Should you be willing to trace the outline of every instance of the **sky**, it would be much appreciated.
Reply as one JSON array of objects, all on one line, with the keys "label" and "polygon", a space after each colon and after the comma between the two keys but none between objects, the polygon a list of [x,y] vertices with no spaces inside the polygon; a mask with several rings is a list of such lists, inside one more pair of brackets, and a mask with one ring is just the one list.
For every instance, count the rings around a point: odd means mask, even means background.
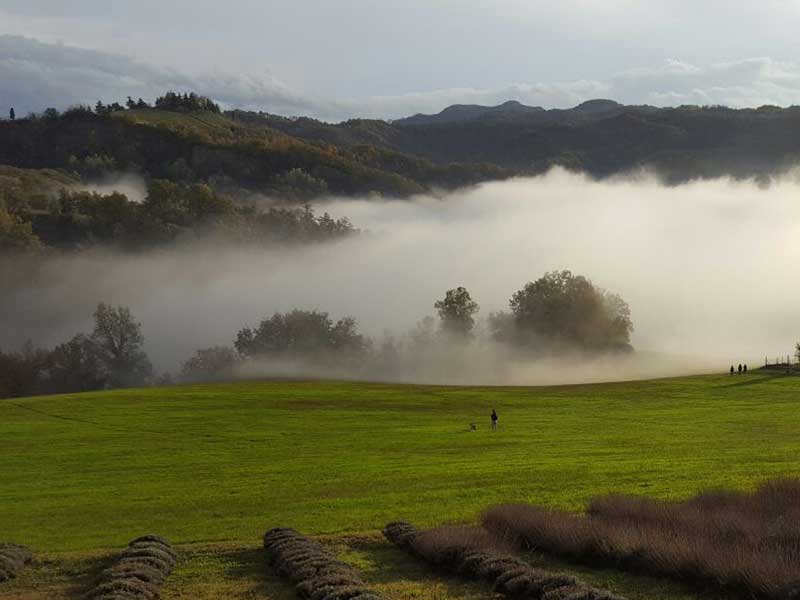
[{"label": "sky", "polygon": [[800,0],[725,1],[711,0],[563,0],[559,2],[531,0],[257,0],[136,0],[0,0],[0,116],[12,105],[19,113],[78,103],[124,99],[127,95],[151,99],[168,87],[197,90],[231,106],[289,115],[307,115],[333,121],[355,117],[395,118],[419,112],[434,113],[453,103],[497,104],[510,99],[547,107],[567,107],[598,97],[653,105],[724,104],[735,107],[800,104],[800,63],[796,62],[796,32],[800,27]]}]

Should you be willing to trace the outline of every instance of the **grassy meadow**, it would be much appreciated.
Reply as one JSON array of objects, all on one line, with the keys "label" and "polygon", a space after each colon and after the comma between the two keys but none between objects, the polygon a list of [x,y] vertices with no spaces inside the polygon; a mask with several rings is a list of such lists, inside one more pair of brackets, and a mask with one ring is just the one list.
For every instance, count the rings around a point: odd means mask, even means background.
[{"label": "grassy meadow", "polygon": [[[291,588],[266,578],[258,541],[267,528],[286,525],[328,540],[395,598],[493,597],[488,590],[456,580],[436,578],[384,543],[377,535],[384,523],[401,517],[421,526],[451,521],[472,521],[491,503],[520,501],[579,511],[590,497],[612,491],[682,499],[702,489],[720,487],[747,489],[774,475],[800,475],[800,378],[754,372],[743,376],[704,376],[634,382],[535,388],[467,388],[332,382],[256,382],[142,389],[0,401],[0,530],[3,540],[31,545],[42,558],[34,567],[0,593],[0,598],[71,597],[69,590],[91,576],[92,559],[144,532],[158,532],[184,548],[188,556],[165,589],[165,598],[192,597],[292,597]],[[663,593],[624,574],[581,571],[582,577],[626,591],[630,598],[695,598],[667,583]],[[500,432],[491,433],[488,416],[494,406],[500,415]],[[25,594],[33,590],[50,590],[43,596]]]}]

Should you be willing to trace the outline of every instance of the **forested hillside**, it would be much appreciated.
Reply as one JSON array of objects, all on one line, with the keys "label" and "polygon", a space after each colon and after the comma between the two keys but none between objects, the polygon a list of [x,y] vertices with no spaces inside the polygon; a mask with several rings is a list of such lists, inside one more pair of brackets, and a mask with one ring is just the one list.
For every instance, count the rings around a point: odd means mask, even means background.
[{"label": "forested hillside", "polygon": [[230,113],[239,121],[262,124],[300,138],[337,144],[347,147],[368,143],[399,152],[419,156],[441,164],[469,162],[487,163],[525,174],[540,173],[555,165],[586,172],[595,177],[604,177],[642,167],[652,168],[668,182],[677,183],[700,177],[732,176],[737,178],[773,176],[794,165],[800,156],[800,107],[779,108],[771,106],[737,110],[724,107],[683,106],[676,108],[657,108],[649,106],[625,106],[608,100],[593,100],[567,110],[526,107],[512,101],[496,107],[466,106],[449,107],[437,115],[419,115],[390,122],[357,119],[334,125],[308,119],[287,119],[266,114]]},{"label": "forested hillside", "polygon": [[[270,127],[259,119],[254,122],[235,119],[235,115],[223,115],[217,105],[206,97],[168,93],[151,105],[129,99],[125,108],[118,103],[74,108],[62,114],[53,109],[22,119],[0,120],[0,250],[31,250],[47,247],[75,249],[101,244],[127,249],[142,249],[181,238],[220,235],[237,242],[306,242],[337,238],[357,231],[346,218],[334,219],[326,214],[317,216],[309,203],[328,195],[375,195],[400,198],[437,189],[449,189],[513,175],[512,171],[491,165],[439,164],[376,145],[333,144],[318,140],[305,140]],[[117,192],[86,191],[87,185],[118,178],[122,174],[140,177],[147,190],[140,199]]]},{"label": "forested hillside", "polygon": [[[625,106],[609,100],[593,100],[567,110],[547,110],[510,101],[495,107],[456,104],[435,115],[417,115],[395,121],[353,119],[339,124],[236,110],[225,112],[211,100],[198,95],[167,93],[151,105],[142,100],[73,108],[62,114],[51,108],[42,114],[0,121],[0,249],[28,249],[44,247],[79,248],[100,243],[136,249],[170,241],[189,232],[194,236],[220,232],[239,241],[310,241],[351,233],[353,227],[346,221],[317,216],[305,204],[330,195],[401,198],[521,175],[539,174],[556,165],[601,177],[648,167],[669,183],[714,176],[753,177],[764,181],[793,167],[800,156],[800,107],[744,109],[688,106],[662,109],[646,106]],[[85,191],[87,184],[102,182],[127,173],[141,178],[148,191],[143,199]]]},{"label": "forested hillside", "polygon": [[435,187],[451,188],[510,175],[507,170],[489,166],[435,164],[425,159],[407,156],[383,147],[345,146],[302,139],[277,130],[264,123],[253,124],[238,122],[212,111],[181,112],[133,106],[130,110],[97,113],[85,108],[20,120],[0,122],[0,163],[22,168],[66,169],[89,177],[117,171],[134,171],[156,178],[209,183],[220,189],[243,189],[282,196],[314,196],[324,192],[349,195],[375,192],[391,196],[405,196]]}]

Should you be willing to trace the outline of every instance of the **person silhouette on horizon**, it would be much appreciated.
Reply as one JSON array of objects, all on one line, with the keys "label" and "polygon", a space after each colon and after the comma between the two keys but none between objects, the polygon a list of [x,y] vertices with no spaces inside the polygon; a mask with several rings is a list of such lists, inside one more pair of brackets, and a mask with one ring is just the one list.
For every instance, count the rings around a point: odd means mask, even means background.
[{"label": "person silhouette on horizon", "polygon": [[492,431],[496,433],[497,429],[498,416],[495,409],[493,409],[491,415],[491,423]]},{"label": "person silhouette on horizon", "polygon": [[738,366],[738,374],[741,375],[742,373],[742,366],[741,362]]},{"label": "person silhouette on horizon", "polygon": [[730,371],[730,375],[733,376],[735,371],[733,364],[732,366],[731,364]]}]

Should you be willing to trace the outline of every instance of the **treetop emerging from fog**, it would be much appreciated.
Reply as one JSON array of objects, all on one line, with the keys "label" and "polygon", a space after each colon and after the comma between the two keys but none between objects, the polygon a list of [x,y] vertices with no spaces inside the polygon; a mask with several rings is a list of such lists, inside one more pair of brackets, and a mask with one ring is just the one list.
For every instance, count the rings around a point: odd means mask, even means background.
[{"label": "treetop emerging from fog", "polygon": [[630,350],[630,335],[633,329],[628,304],[619,296],[596,287],[584,277],[566,270],[550,272],[514,293],[509,303],[511,314],[501,313],[490,316],[490,326],[496,339],[509,341],[519,345],[535,348],[559,346],[570,346],[590,350]]}]

